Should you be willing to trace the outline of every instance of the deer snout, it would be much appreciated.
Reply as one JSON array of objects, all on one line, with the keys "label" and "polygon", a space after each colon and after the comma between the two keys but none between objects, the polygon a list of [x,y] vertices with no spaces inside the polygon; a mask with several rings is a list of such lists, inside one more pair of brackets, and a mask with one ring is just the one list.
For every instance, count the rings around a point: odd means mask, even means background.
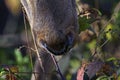
[{"label": "deer snout", "polygon": [[75,42],[75,38],[73,34],[71,33],[65,35],[63,32],[60,31],[54,34],[54,32],[51,34],[47,36],[46,35],[46,40],[42,40],[41,39],[40,44],[42,44],[42,46],[43,46],[50,52],[55,55],[62,55],[68,52],[73,46]]}]

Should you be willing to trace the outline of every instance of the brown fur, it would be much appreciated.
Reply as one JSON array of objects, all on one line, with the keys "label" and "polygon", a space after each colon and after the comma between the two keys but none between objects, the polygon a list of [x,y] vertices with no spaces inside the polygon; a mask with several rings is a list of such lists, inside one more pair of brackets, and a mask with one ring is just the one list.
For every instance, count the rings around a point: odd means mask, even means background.
[{"label": "brown fur", "polygon": [[[42,71],[42,68],[37,60],[35,65],[34,66],[34,70],[35,72],[39,72],[39,74],[33,74],[31,80],[50,80],[52,74],[51,74],[53,70],[54,63],[51,56],[42,48],[40,47],[41,43],[45,43],[47,45],[47,49],[55,53],[53,54],[60,55],[65,53],[70,50],[69,49],[73,47],[76,42],[78,33],[77,12],[76,14],[75,5],[75,0],[21,0],[21,2],[26,12],[28,19],[29,22],[32,30],[34,31],[34,35],[36,40],[38,49],[41,56],[41,58],[40,56],[45,72]],[[49,74],[44,74],[46,73],[51,73]],[[36,75],[36,79],[35,77]]]},{"label": "brown fur", "polygon": [[[43,41],[50,47],[53,49],[61,50],[65,43],[67,42],[66,37],[70,35],[71,37],[72,35],[73,40],[74,40],[72,44],[73,45],[74,45],[78,31],[77,16],[75,8],[75,0],[28,0],[24,1],[26,0],[21,0],[21,3],[22,1],[24,8],[25,6],[26,13],[27,13],[30,24],[33,29],[35,33],[36,39],[37,37],[37,40],[38,44],[37,42],[38,46],[40,42]],[[62,45],[61,47],[59,46]]]}]

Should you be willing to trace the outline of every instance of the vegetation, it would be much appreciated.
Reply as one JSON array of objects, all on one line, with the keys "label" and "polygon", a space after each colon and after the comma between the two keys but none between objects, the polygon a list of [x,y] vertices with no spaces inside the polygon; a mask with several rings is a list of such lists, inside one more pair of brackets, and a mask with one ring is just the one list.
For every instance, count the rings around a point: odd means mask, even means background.
[{"label": "vegetation", "polygon": [[[113,1],[113,5],[109,5],[112,4],[107,0],[106,1],[102,0],[101,2],[97,0],[99,5],[95,6],[92,4],[96,3],[93,1],[85,0],[86,4],[80,3],[82,2],[77,1],[78,4],[83,4],[77,6],[78,14],[78,19],[80,31],[79,37],[79,41],[73,50],[65,55],[58,61],[59,63],[60,70],[63,74],[63,76],[68,80],[116,80],[120,80],[120,42],[119,44],[120,38],[120,2],[116,0],[117,1]],[[18,8],[20,8],[20,4],[18,0],[11,0],[11,2],[7,2],[7,0],[2,0],[0,4],[0,6],[7,6],[5,7],[1,7],[3,8],[3,12],[1,14],[6,10],[7,14],[3,16],[1,15],[0,14],[1,19],[0,18],[1,23],[0,28],[0,80],[30,80],[32,72],[33,73],[33,67],[35,59],[33,44],[31,37],[31,33],[29,31],[29,27],[27,30],[23,27],[28,23],[24,23],[23,20],[22,10]],[[53,74],[53,80],[59,80],[60,78],[59,73],[58,75],[56,71],[54,76]],[[106,7],[107,11],[108,11],[109,15],[108,15],[102,7]],[[109,7],[107,10],[107,6],[111,6],[110,10]],[[27,40],[26,37],[26,31],[27,33]],[[100,4],[105,4],[104,6]],[[17,9],[14,9],[15,6]],[[8,19],[3,19],[3,18],[7,18]],[[9,5],[9,4],[13,4],[13,5]],[[12,29],[9,28],[12,27]],[[14,4],[18,3],[15,5]]]}]

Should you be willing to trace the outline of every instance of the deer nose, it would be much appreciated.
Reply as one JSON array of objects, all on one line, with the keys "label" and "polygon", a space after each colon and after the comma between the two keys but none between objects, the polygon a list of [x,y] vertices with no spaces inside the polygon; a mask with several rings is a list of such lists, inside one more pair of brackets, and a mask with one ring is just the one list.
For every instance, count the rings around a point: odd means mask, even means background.
[{"label": "deer nose", "polygon": [[71,34],[69,34],[67,35],[65,40],[60,42],[61,43],[57,43],[51,46],[52,45],[47,44],[47,42],[43,41],[41,41],[41,44],[51,53],[55,55],[63,55],[69,51],[71,51],[69,50],[73,47],[74,43],[74,39],[75,40],[73,35]]}]

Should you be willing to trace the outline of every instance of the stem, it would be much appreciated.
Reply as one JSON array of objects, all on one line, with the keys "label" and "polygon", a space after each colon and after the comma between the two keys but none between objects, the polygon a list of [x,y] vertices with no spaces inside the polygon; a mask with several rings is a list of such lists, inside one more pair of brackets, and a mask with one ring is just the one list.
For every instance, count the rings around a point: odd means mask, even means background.
[{"label": "stem", "polygon": [[59,74],[62,79],[62,80],[66,80],[62,74],[58,64],[55,57],[53,57],[55,56],[51,54],[51,56],[53,60],[56,67]]}]

